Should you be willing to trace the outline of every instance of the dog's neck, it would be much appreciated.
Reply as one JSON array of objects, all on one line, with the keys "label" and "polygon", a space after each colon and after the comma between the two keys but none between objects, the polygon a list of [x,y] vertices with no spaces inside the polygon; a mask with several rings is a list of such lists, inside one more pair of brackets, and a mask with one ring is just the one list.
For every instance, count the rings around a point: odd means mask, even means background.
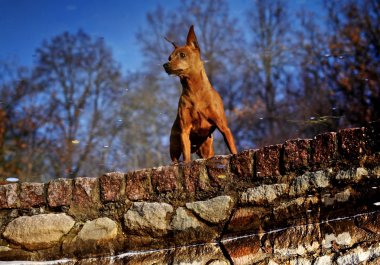
[{"label": "dog's neck", "polygon": [[193,72],[192,73],[185,76],[181,76],[180,79],[183,88],[183,92],[187,91],[191,93],[191,92],[195,92],[211,88],[211,84],[208,78],[205,70],[203,66],[198,70]]}]

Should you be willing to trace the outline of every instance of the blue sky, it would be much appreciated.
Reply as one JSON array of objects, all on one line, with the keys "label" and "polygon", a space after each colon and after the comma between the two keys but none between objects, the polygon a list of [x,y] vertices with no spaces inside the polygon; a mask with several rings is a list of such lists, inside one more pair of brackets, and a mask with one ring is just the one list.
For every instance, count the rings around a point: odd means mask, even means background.
[{"label": "blue sky", "polygon": [[[136,42],[135,35],[139,28],[144,26],[146,13],[155,9],[158,4],[170,8],[175,8],[182,2],[178,0],[79,0],[0,0],[0,60],[15,60],[21,65],[32,66],[34,52],[44,41],[65,31],[75,32],[80,28],[93,37],[100,37],[104,38],[107,46],[111,48],[116,60],[120,63],[124,70],[133,71],[139,67],[142,61],[142,55]],[[243,15],[252,0],[228,0],[233,16]],[[317,5],[321,1],[291,0],[292,5]]]}]

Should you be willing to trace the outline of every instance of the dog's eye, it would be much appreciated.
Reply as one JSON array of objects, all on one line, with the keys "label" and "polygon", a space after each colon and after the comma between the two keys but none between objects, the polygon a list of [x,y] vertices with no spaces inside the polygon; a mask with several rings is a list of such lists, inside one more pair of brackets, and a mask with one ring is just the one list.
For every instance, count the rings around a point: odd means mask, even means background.
[{"label": "dog's eye", "polygon": [[182,52],[181,51],[180,56],[181,58],[185,58],[186,56],[186,54]]}]

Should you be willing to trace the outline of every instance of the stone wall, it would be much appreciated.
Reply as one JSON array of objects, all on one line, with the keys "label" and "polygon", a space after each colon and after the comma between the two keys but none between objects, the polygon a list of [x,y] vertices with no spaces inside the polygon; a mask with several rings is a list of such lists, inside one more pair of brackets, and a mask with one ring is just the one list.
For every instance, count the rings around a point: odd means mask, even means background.
[{"label": "stone wall", "polygon": [[55,264],[275,264],[380,264],[380,123],[372,123],[368,127],[347,129],[318,135],[313,139],[297,139],[255,150],[246,150],[236,155],[218,156],[205,160],[196,160],[190,163],[141,170],[125,173],[109,173],[97,178],[56,179],[48,183],[14,183],[0,186],[0,260],[55,260]]}]

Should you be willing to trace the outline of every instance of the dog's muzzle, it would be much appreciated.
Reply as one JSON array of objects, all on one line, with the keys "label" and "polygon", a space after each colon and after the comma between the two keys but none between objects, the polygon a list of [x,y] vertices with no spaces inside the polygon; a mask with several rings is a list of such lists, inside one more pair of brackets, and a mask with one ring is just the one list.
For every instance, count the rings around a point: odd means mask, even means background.
[{"label": "dog's muzzle", "polygon": [[163,66],[167,74],[171,74],[170,67],[169,63],[165,63],[164,65],[163,63]]}]

